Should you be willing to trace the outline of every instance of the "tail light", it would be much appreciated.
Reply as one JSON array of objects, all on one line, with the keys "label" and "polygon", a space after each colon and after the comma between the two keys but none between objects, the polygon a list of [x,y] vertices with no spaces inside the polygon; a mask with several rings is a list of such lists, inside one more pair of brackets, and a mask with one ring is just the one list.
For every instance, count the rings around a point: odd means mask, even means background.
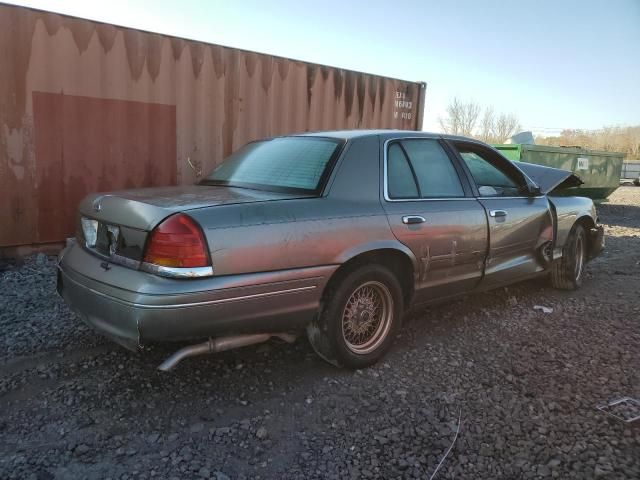
[{"label": "tail light", "polygon": [[146,246],[142,267],[145,270],[167,276],[186,277],[207,276],[213,273],[208,252],[207,244],[202,231],[195,221],[185,214],[176,214],[169,217],[159,224],[151,233]]}]

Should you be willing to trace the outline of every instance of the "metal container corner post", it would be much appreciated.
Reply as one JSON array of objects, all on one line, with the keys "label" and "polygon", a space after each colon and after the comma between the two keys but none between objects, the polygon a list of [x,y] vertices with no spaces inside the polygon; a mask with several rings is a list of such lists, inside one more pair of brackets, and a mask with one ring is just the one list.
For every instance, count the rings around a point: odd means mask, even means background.
[{"label": "metal container corner post", "polygon": [[426,105],[426,97],[427,83],[421,80],[418,84],[420,89],[418,97],[417,114],[417,119],[416,126],[415,130],[420,131],[424,130],[423,129],[424,116]]}]

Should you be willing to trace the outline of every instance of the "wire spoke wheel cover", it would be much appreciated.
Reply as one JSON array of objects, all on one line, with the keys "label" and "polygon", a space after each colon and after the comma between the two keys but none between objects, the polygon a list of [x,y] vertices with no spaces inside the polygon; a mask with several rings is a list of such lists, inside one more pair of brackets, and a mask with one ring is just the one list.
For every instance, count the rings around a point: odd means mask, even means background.
[{"label": "wire spoke wheel cover", "polygon": [[375,281],[369,281],[356,288],[346,302],[342,316],[342,330],[343,338],[348,349],[355,354],[364,355],[372,352],[383,343],[390,329],[393,319],[393,298],[388,288],[382,283]]}]

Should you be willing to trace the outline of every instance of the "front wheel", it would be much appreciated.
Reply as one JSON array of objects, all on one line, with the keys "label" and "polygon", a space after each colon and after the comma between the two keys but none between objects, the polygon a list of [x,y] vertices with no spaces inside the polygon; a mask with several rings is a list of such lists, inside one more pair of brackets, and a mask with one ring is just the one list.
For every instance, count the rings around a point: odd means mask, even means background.
[{"label": "front wheel", "polygon": [[586,230],[582,225],[576,224],[571,231],[563,250],[563,254],[561,258],[555,261],[552,266],[550,279],[553,287],[564,290],[575,290],[582,285],[587,256],[587,241]]},{"label": "front wheel", "polygon": [[403,309],[403,297],[401,287],[395,275],[382,265],[373,264],[360,267],[348,273],[341,279],[328,287],[318,318],[308,326],[307,332],[309,340],[315,351],[326,361],[340,367],[363,368],[377,362],[388,350],[400,326]]}]

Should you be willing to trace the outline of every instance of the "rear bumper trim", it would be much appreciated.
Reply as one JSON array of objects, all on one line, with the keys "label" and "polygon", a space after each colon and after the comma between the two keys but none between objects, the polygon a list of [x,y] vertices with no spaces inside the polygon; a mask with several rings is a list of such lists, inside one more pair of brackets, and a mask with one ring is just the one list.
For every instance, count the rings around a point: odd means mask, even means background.
[{"label": "rear bumper trim", "polygon": [[[198,306],[212,305],[235,302],[246,300],[280,295],[317,289],[315,285],[280,290],[269,292],[259,293],[212,300],[206,301],[176,304],[154,305],[144,304],[125,301],[103,293],[79,283],[67,276],[64,280],[72,282],[78,286],[87,290],[94,294],[108,299],[126,306],[144,309],[167,309],[186,308]],[[62,267],[58,267],[62,272]]]},{"label": "rear bumper trim", "polygon": [[140,270],[150,273],[173,278],[185,278],[208,277],[213,275],[214,271],[212,266],[196,267],[190,267],[186,268],[182,267],[168,267],[145,262],[140,263]]}]

